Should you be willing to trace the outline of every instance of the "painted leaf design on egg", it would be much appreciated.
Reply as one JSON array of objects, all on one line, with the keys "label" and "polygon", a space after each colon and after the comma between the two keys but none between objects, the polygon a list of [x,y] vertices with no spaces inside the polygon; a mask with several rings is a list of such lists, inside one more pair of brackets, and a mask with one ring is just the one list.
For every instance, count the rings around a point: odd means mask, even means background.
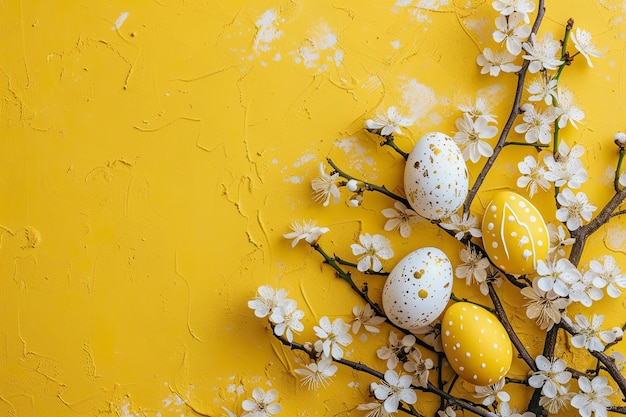
[{"label": "painted leaf design on egg", "polygon": [[515,274],[527,274],[535,271],[538,259],[545,259],[549,249],[549,236],[546,224],[538,210],[527,200],[521,196],[509,191],[502,191],[496,195],[488,205],[483,218],[483,241],[486,252],[493,263],[508,273]]}]

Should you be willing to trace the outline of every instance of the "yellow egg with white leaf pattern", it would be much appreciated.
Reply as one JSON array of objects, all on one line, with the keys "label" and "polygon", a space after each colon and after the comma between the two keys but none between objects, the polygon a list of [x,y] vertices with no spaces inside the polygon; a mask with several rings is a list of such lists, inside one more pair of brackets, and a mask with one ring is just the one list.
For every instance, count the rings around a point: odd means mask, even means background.
[{"label": "yellow egg with white leaf pattern", "polygon": [[443,349],[447,359],[451,366],[459,376],[468,382],[481,386],[491,385],[499,381],[509,371],[512,361],[512,345],[509,337],[504,328],[495,315],[483,308],[469,302],[457,302],[448,307],[443,316],[441,328]]},{"label": "yellow egg with white leaf pattern", "polygon": [[484,248],[493,264],[509,274],[519,275],[532,273],[536,270],[537,260],[543,260],[547,257],[550,243],[548,229],[539,211],[525,198],[511,191],[502,191],[495,195],[493,199],[487,206],[483,216],[482,231]]}]

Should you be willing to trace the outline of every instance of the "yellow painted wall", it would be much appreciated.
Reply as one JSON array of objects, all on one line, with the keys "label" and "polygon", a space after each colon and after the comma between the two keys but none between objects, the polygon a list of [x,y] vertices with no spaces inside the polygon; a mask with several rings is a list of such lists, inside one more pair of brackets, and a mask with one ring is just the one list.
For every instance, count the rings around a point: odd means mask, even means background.
[{"label": "yellow painted wall", "polygon": [[[224,416],[223,406],[235,411],[255,387],[276,387],[285,416],[363,415],[353,409],[365,400],[369,377],[342,368],[330,387],[313,392],[301,387],[293,369],[298,363],[246,305],[262,283],[285,288],[305,312],[303,340],[312,340],[312,326],[324,315],[349,319],[358,300],[305,245],[293,250],[283,237],[292,219],[313,218],[332,228],[327,241],[337,253],[350,258],[349,246],[360,232],[382,232],[381,209],[391,205],[381,196],[370,196],[360,209],[348,208],[345,202],[327,209],[312,202],[309,182],[326,156],[365,178],[399,191],[403,167],[400,158],[362,129],[364,120],[395,103],[411,110],[418,120],[409,137],[397,140],[406,150],[424,133],[435,129],[452,134],[461,98],[484,94],[494,102],[501,122],[506,118],[516,77],[481,77],[474,59],[489,44],[494,14],[489,2],[466,0],[361,1],[357,0],[213,1],[92,1],[0,0],[0,305],[0,416]],[[618,0],[548,0],[545,27],[559,34],[568,17],[592,33],[606,54],[589,69],[580,59],[563,75],[588,117],[578,130],[567,128],[566,140],[587,145],[586,164],[592,177],[584,189],[599,206],[610,194],[611,169],[615,167],[613,133],[626,128],[625,6]],[[390,234],[397,258],[436,239],[458,264],[458,245],[423,221],[409,241]],[[626,230],[622,219],[594,234],[589,246],[611,250],[626,269]],[[512,291],[503,297],[533,354],[540,353],[535,329],[516,308]],[[350,358],[380,365],[374,350],[386,342],[386,334],[351,344]],[[512,187],[520,148],[503,152],[510,162],[488,180],[486,188]],[[464,296],[482,297],[456,280],[454,291]],[[605,300],[606,307],[623,312],[622,300]],[[382,279],[368,279],[372,291],[382,288]],[[610,315],[605,324],[621,325],[619,316]],[[523,377],[524,365],[516,362],[512,371]],[[424,405],[439,400],[424,396]]]}]

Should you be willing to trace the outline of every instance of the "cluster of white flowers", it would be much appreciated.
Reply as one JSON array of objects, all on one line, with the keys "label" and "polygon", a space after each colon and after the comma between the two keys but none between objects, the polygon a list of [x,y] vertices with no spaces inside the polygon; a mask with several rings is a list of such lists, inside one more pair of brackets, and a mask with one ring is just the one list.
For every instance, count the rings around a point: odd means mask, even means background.
[{"label": "cluster of white flowers", "polygon": [[[626,288],[626,274],[622,274],[613,256],[605,254],[598,259],[593,259],[589,264],[589,269],[580,271],[567,259],[562,257],[558,249],[554,250],[547,260],[537,260],[537,275],[533,280],[532,287],[526,287],[521,290],[522,295],[528,300],[526,304],[526,313],[529,318],[536,319],[538,325],[543,329],[549,329],[555,324],[559,324],[562,317],[562,311],[573,302],[577,302],[586,307],[590,307],[594,302],[603,298],[604,294],[603,288],[611,298],[616,298],[622,294],[621,288]],[[563,234],[555,238],[559,248],[570,239],[565,238]]]},{"label": "cluster of white flowers", "polygon": [[283,289],[275,289],[267,285],[263,285],[258,288],[256,296],[253,300],[248,301],[248,307],[254,310],[255,316],[262,318],[269,316],[269,320],[273,325],[273,331],[278,336],[285,336],[290,343],[293,341],[293,332],[297,333],[303,330],[304,326],[300,321],[304,316],[304,312],[297,309],[297,301],[286,298],[287,292]]},{"label": "cluster of white flowers", "polygon": [[518,187],[527,189],[531,198],[540,190],[545,191],[549,189],[551,182],[557,187],[570,187],[568,188],[560,188],[556,198],[560,206],[556,211],[556,219],[566,224],[567,228],[572,231],[577,229],[590,220],[597,207],[589,203],[587,195],[581,191],[575,194],[571,189],[577,189],[588,180],[588,174],[579,158],[584,154],[584,147],[576,145],[570,149],[565,141],[560,141],[557,154],[546,152],[541,152],[536,160],[533,156],[527,156],[517,165],[522,176],[518,178],[517,183]]},{"label": "cluster of white flowers", "polygon": [[461,150],[464,160],[469,160],[475,163],[483,156],[488,157],[493,154],[493,150],[492,146],[482,139],[492,139],[498,132],[498,128],[488,123],[495,122],[495,117],[488,112],[489,104],[483,99],[477,99],[473,106],[462,106],[458,107],[463,111],[463,117],[456,120],[455,124],[458,130],[455,134],[453,138]]},{"label": "cluster of white flowers", "polygon": [[[261,388],[256,387],[252,392],[252,398],[249,398],[242,401],[242,405],[243,412],[240,417],[270,417],[279,413],[282,409],[282,407],[279,403],[275,402],[278,397],[278,393],[275,389],[271,389],[266,392]],[[235,413],[223,406],[223,410],[227,413],[228,417],[238,417]]]}]

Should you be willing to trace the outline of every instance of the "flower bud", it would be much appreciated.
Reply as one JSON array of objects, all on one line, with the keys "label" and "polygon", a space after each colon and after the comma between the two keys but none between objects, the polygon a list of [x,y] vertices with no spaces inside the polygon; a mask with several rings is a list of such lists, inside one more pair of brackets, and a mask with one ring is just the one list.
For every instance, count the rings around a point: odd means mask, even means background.
[{"label": "flower bud", "polygon": [[358,189],[359,188],[358,183],[356,180],[352,179],[348,181],[346,185],[347,189],[352,192],[356,192]]},{"label": "flower bud", "polygon": [[614,136],[614,141],[618,147],[623,148],[626,146],[626,133],[622,132],[617,132]]},{"label": "flower bud", "polygon": [[350,206],[354,207],[358,207],[361,205],[363,198],[364,197],[360,194],[355,194],[349,201]]}]

